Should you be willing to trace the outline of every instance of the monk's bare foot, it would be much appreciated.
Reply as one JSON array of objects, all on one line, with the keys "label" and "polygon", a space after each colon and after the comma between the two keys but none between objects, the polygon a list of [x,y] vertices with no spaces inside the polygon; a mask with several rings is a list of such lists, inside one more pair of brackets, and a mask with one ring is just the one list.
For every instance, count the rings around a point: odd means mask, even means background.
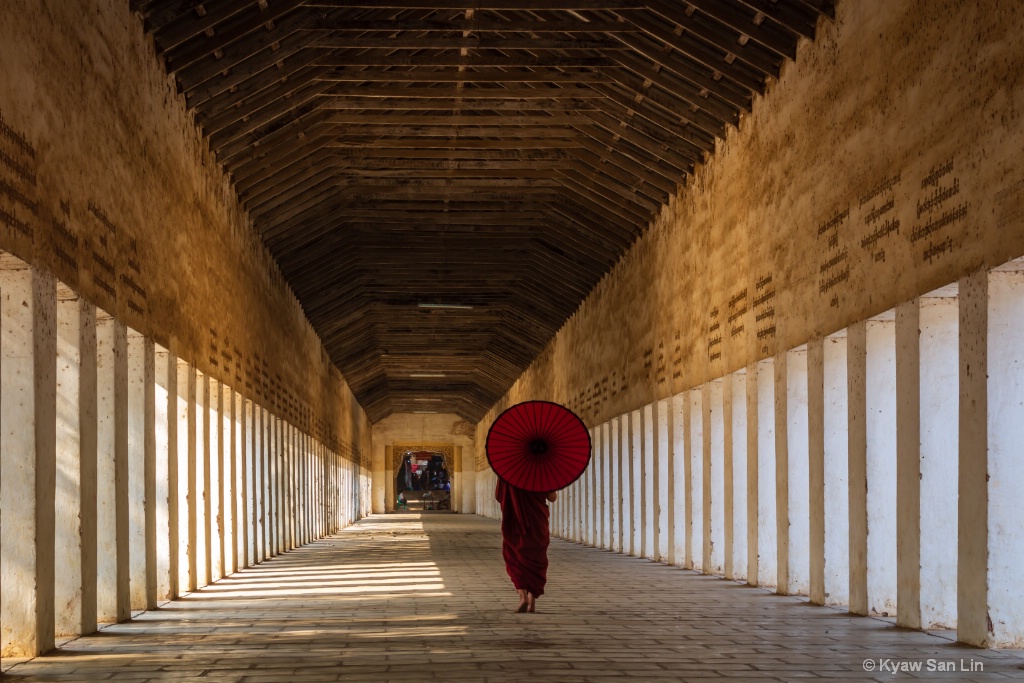
[{"label": "monk's bare foot", "polygon": [[530,613],[534,613],[535,609],[536,597],[531,593],[527,593],[527,604],[526,611]]},{"label": "monk's bare foot", "polygon": [[519,603],[515,613],[523,613],[527,611],[529,604],[529,600],[527,591],[519,589],[517,591],[519,595]]}]

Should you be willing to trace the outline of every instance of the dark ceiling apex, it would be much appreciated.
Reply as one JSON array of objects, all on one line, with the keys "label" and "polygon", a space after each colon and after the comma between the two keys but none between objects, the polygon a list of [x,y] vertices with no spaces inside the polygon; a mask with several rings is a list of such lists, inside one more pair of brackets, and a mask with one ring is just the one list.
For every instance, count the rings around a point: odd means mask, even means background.
[{"label": "dark ceiling apex", "polygon": [[500,398],[705,157],[796,49],[800,37],[813,38],[819,16],[834,16],[831,0],[131,0],[254,222],[328,351],[372,422],[396,412],[455,413],[474,423]]}]

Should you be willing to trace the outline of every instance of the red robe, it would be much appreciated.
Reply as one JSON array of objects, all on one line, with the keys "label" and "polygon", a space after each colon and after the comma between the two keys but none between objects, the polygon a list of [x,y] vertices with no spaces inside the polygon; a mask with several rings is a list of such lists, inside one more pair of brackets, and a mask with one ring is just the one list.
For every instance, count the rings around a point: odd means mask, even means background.
[{"label": "red robe", "polygon": [[502,509],[503,555],[508,573],[516,589],[524,589],[538,597],[544,594],[548,562],[546,553],[549,545],[549,511],[545,494],[531,492],[511,486],[499,480],[494,494]]}]

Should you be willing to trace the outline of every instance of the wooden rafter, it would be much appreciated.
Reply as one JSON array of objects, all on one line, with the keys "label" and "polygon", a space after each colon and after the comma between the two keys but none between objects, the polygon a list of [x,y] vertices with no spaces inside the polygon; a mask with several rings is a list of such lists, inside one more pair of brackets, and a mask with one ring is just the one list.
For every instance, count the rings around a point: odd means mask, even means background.
[{"label": "wooden rafter", "polygon": [[[253,221],[336,364],[372,421],[412,407],[428,393],[442,400],[431,406],[475,422],[511,384],[694,171],[789,58],[794,59],[799,38],[812,38],[820,16],[833,16],[832,0],[222,0],[200,3],[130,0]],[[409,377],[423,368],[441,368],[447,376],[440,383]],[[421,302],[463,303],[472,309],[424,311]]]}]

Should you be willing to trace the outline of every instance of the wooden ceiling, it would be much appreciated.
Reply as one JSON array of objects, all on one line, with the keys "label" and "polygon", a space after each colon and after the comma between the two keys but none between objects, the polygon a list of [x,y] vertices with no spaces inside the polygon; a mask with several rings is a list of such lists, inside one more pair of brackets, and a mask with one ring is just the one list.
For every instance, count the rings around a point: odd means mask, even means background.
[{"label": "wooden ceiling", "polygon": [[813,39],[818,16],[833,14],[833,0],[130,0],[248,211],[334,361],[373,422],[397,412],[453,412],[474,423],[501,397],[692,172],[787,59],[792,59],[800,36]]}]

